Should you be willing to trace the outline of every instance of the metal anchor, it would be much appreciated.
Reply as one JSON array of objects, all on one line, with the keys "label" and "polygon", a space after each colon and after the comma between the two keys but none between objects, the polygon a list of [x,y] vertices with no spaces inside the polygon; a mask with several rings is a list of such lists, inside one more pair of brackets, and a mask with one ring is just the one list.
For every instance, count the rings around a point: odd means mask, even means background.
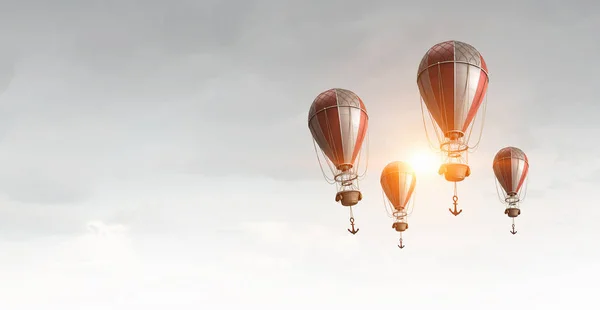
[{"label": "metal anchor", "polygon": [[458,198],[455,194],[453,197],[453,201],[454,209],[453,211],[452,208],[449,208],[450,213],[454,215],[455,216],[459,215],[462,211],[462,209],[458,210],[457,211]]},{"label": "metal anchor", "polygon": [[351,228],[353,229],[348,229],[348,231],[354,235],[359,231],[359,229],[355,229],[354,218],[352,217],[350,217]]}]

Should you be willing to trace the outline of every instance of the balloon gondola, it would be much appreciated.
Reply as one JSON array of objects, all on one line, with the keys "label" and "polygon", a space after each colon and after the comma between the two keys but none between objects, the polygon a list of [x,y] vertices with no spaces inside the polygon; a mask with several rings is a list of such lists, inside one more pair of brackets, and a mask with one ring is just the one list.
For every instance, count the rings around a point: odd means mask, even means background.
[{"label": "balloon gondola", "polygon": [[504,147],[495,156],[493,163],[493,169],[495,176],[497,190],[499,197],[506,207],[504,213],[508,215],[512,220],[512,235],[516,234],[514,220],[521,213],[520,204],[524,199],[526,194],[526,189],[529,167],[529,162],[527,156],[521,149],[514,147]]},{"label": "balloon gondola", "polygon": [[[463,42],[451,40],[436,44],[427,51],[422,59],[418,69],[417,79],[421,100],[421,107],[425,132],[432,148],[441,153],[442,163],[439,170],[439,174],[444,176],[447,181],[454,183],[454,209],[449,211],[456,216],[463,211],[457,209],[458,200],[456,183],[462,181],[472,173],[468,161],[468,153],[475,151],[479,143],[483,129],[483,119],[480,124],[479,136],[475,145],[470,145],[475,120],[479,111],[481,116],[485,117],[486,96],[489,81],[487,65],[480,53],[472,46]],[[427,128],[426,115],[428,115],[437,139],[436,143],[431,141]],[[426,106],[427,112],[422,108]]]},{"label": "balloon gondola", "polygon": [[[359,180],[366,174],[366,166],[363,173],[359,173],[362,152],[366,149],[368,154],[368,138],[368,114],[362,99],[353,92],[349,90],[338,88],[333,88],[323,92],[314,99],[308,114],[308,126],[312,135],[316,153],[323,175],[328,182],[336,185],[335,201],[350,209],[350,217],[351,229],[347,230],[354,235],[360,230],[355,228],[354,217],[352,207],[362,200],[362,194],[359,187]],[[368,164],[368,158],[363,161]],[[321,151],[317,150],[317,145]]]},{"label": "balloon gondola", "polygon": [[403,243],[402,233],[408,229],[407,217],[411,214],[414,207],[414,193],[416,185],[416,175],[411,166],[404,162],[396,161],[388,164],[383,170],[381,174],[380,181],[384,197],[384,204],[389,217],[393,218],[394,222],[391,227],[400,234],[398,247],[401,249],[405,247]]}]

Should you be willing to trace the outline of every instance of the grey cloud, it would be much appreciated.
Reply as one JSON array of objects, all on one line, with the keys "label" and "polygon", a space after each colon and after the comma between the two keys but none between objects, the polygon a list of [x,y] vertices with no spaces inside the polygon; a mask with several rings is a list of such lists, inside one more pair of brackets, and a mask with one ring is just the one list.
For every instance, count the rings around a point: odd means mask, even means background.
[{"label": "grey cloud", "polygon": [[[262,175],[286,179],[320,178],[305,118],[310,103],[319,92],[331,87],[344,87],[354,90],[366,101],[371,117],[371,156],[379,161],[387,160],[385,146],[409,145],[425,137],[420,123],[418,91],[414,80],[419,59],[432,44],[445,39],[466,40],[482,51],[492,71],[488,113],[482,148],[490,153],[507,143],[543,147],[539,133],[532,130],[536,126],[567,123],[567,119],[583,119],[592,127],[594,108],[585,104],[593,99],[593,78],[581,79],[581,72],[593,65],[593,58],[581,59],[599,48],[591,38],[595,23],[592,10],[575,23],[555,28],[552,23],[567,19],[572,9],[522,4],[517,11],[509,5],[466,12],[454,4],[441,4],[448,14],[432,19],[424,18],[425,8],[417,4],[402,6],[395,2],[353,3],[331,1],[308,7],[307,3],[270,3],[266,1],[230,2],[145,2],[143,7],[136,1],[96,2],[84,5],[66,1],[49,6],[40,2],[33,11],[13,3],[3,22],[27,34],[12,42],[20,47],[14,82],[1,99],[4,115],[3,165],[10,172],[0,177],[0,183],[13,184],[4,190],[14,198],[32,190],[28,201],[52,199],[66,201],[82,200],[99,179],[147,173],[176,172],[210,175]],[[38,169],[28,177],[41,191],[10,181],[20,169],[32,165]],[[51,189],[75,178],[79,186]],[[546,14],[540,22],[529,17],[535,12]],[[549,67],[546,57],[570,61],[556,61]],[[505,19],[509,12],[513,18],[509,24]],[[53,198],[43,191],[56,193]],[[17,157],[28,161],[17,163]],[[446,26],[434,26],[434,21]]]}]

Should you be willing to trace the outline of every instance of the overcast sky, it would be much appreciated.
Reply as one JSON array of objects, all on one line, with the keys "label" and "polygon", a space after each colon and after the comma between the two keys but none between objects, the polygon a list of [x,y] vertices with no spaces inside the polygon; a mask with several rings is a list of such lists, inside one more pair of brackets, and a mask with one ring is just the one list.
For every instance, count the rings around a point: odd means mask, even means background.
[{"label": "overcast sky", "polygon": [[[277,1],[273,0],[201,1],[197,0],[0,1],[0,213],[0,308],[4,310],[37,309],[226,309],[238,305],[270,310],[328,306],[343,309],[370,309],[390,306],[411,309],[593,309],[597,304],[600,251],[597,246],[599,210],[597,206],[600,167],[598,114],[600,2],[592,1],[451,1]],[[387,162],[405,159],[428,148],[422,127],[416,73],[423,54],[435,43],[453,39],[470,43],[482,53],[490,72],[487,116],[481,148],[471,156],[472,175],[458,187],[462,214],[455,218],[446,210],[451,204],[452,186],[436,174],[418,176],[416,207],[401,251],[382,203],[379,174]],[[335,188],[322,180],[306,120],[314,96],[334,86],[354,90],[364,101],[370,114],[370,171],[362,185],[364,198],[355,211],[360,233],[348,235],[348,211],[334,201]],[[506,145],[520,147],[531,159],[529,192],[517,224],[518,235],[509,234],[510,222],[496,196],[492,168],[493,154]]]}]

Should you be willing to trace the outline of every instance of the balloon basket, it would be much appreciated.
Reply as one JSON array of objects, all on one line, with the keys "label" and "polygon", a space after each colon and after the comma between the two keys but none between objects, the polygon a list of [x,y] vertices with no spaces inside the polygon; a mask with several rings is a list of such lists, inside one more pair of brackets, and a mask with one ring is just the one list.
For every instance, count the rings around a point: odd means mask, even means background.
[{"label": "balloon basket", "polygon": [[520,209],[518,208],[511,207],[504,210],[506,215],[507,213],[508,217],[513,218],[518,217],[516,216],[520,215]]},{"label": "balloon basket", "polygon": [[408,224],[405,222],[395,222],[394,224],[393,222],[392,228],[396,230],[398,232],[403,232],[408,229]]},{"label": "balloon basket", "polygon": [[470,168],[467,164],[457,163],[445,163],[440,166],[439,173],[441,175],[443,174],[446,180],[452,182],[459,182],[463,180],[470,175]]},{"label": "balloon basket", "polygon": [[343,206],[353,206],[357,204],[362,198],[362,195],[360,191],[356,190],[349,190],[345,191],[341,191],[336,194],[336,202],[340,202]]}]

